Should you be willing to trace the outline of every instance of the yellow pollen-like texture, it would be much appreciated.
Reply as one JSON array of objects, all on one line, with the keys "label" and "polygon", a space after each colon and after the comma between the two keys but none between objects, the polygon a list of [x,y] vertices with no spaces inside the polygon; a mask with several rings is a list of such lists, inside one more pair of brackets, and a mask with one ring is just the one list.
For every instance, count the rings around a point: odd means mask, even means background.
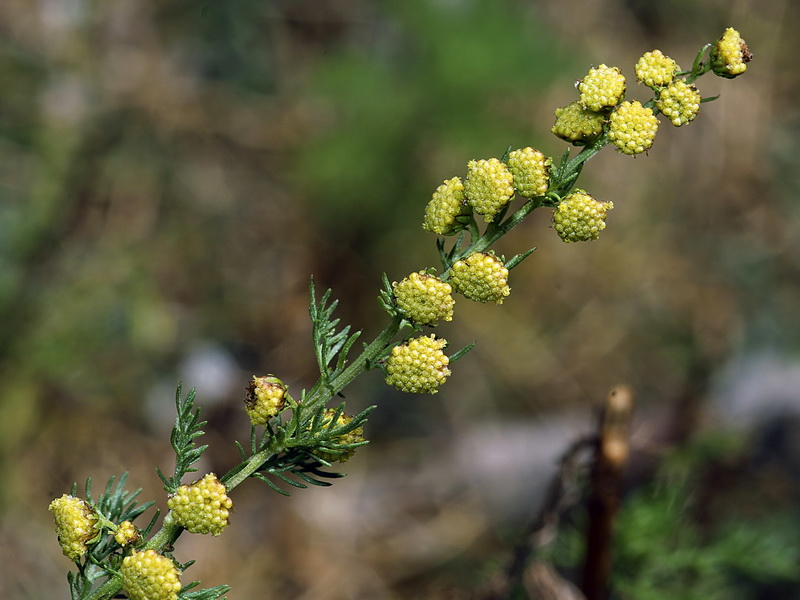
[{"label": "yellow pollen-like texture", "polygon": [[713,72],[718,75],[727,78],[733,78],[744,73],[747,68],[747,63],[752,59],[752,55],[747,45],[737,30],[732,28],[727,28],[723,35],[715,44],[711,52],[711,64]]},{"label": "yellow pollen-like texture", "polygon": [[447,343],[445,339],[438,339],[432,335],[428,337],[423,336],[411,340],[404,344],[394,347],[386,363],[386,383],[404,392],[413,393],[437,393],[439,387],[451,373],[448,367],[449,361],[443,350]]},{"label": "yellow pollen-like texture", "polygon": [[175,521],[191,533],[210,534],[217,536],[227,527],[229,515],[233,505],[232,500],[227,496],[225,485],[220,482],[214,474],[210,473],[194,483],[180,486],[176,492],[169,498],[167,504],[173,515]]},{"label": "yellow pollen-like texture", "polygon": [[147,550],[143,552],[134,552],[123,559],[120,570],[122,577],[122,586],[129,600],[177,600],[178,594],[182,587],[179,578],[179,573],[172,560],[152,550]]},{"label": "yellow pollen-like texture", "polygon": [[464,184],[459,177],[455,177],[442,183],[435,191],[426,207],[423,222],[423,229],[439,235],[451,235],[461,227],[457,217],[467,216],[470,212],[470,208],[466,201]]},{"label": "yellow pollen-like texture", "polygon": [[65,556],[76,561],[88,551],[87,544],[92,542],[97,536],[98,532],[96,527],[98,519],[91,507],[82,499],[66,494],[54,500],[49,504],[49,510],[54,516],[59,543]]},{"label": "yellow pollen-like texture", "polygon": [[699,112],[701,101],[701,96],[697,89],[681,80],[674,82],[662,90],[656,102],[656,106],[673,125],[678,127],[684,125],[693,121]]},{"label": "yellow pollen-like texture", "polygon": [[434,276],[420,272],[413,273],[398,283],[393,284],[394,293],[397,305],[408,318],[418,324],[429,325],[436,325],[440,320],[451,321],[453,317],[453,310],[455,302],[452,296],[452,287]]},{"label": "yellow pollen-like texture", "polygon": [[281,412],[285,405],[286,386],[276,377],[270,375],[261,377],[254,377],[246,389],[245,404],[245,409],[253,425],[265,425],[267,421]]},{"label": "yellow pollen-like texture", "polygon": [[617,105],[624,95],[626,90],[626,81],[619,68],[611,67],[602,64],[597,67],[591,69],[578,86],[580,94],[580,103],[587,109],[593,111],[602,111]]},{"label": "yellow pollen-like texture", "polygon": [[644,152],[652,146],[658,127],[658,120],[650,108],[643,107],[641,103],[637,101],[621,103],[609,118],[609,130],[608,135],[619,151],[629,155],[634,155]]},{"label": "yellow pollen-like texture", "polygon": [[577,190],[563,199],[555,211],[553,217],[554,228],[564,242],[570,242],[587,241],[597,239],[600,233],[606,226],[605,220],[607,211],[613,209],[613,202],[599,202],[582,190]]},{"label": "yellow pollen-like texture", "polygon": [[478,214],[482,215],[487,223],[492,222],[495,217],[514,196],[513,177],[506,165],[496,158],[485,160],[473,160],[468,163],[465,193],[468,202]]},{"label": "yellow pollen-like texture", "polygon": [[502,261],[492,254],[486,253],[475,253],[457,262],[452,266],[450,281],[456,291],[471,300],[483,303],[493,301],[500,305],[511,292],[507,282],[508,272]]},{"label": "yellow pollen-like texture", "polygon": [[563,140],[576,144],[586,144],[597,138],[602,132],[605,117],[603,113],[587,110],[578,100],[555,110],[556,119],[551,132]]},{"label": "yellow pollen-like texture", "polygon": [[508,168],[513,177],[513,185],[519,195],[528,198],[544,195],[548,189],[550,179],[549,175],[552,161],[541,152],[529,147],[510,152],[508,158]]},{"label": "yellow pollen-like texture", "polygon": [[659,50],[654,50],[644,54],[635,65],[635,72],[638,79],[650,88],[656,88],[668,85],[673,81],[676,72],[680,70],[676,62],[671,58],[665,55]]},{"label": "yellow pollen-like texture", "polygon": [[125,521],[120,523],[114,537],[118,544],[125,546],[138,543],[141,539],[141,534],[134,524],[130,521]]}]

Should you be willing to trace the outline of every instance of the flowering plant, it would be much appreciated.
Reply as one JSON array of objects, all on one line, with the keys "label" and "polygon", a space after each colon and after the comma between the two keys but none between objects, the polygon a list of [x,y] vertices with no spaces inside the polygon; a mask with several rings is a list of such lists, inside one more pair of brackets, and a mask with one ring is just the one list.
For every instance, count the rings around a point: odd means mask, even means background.
[{"label": "flowering plant", "polygon": [[287,385],[276,375],[255,376],[246,389],[244,407],[252,423],[248,444],[237,444],[242,460],[221,477],[211,472],[191,483],[182,482],[209,446],[195,444],[204,432],[193,390],[184,396],[179,386],[176,398],[177,416],[170,440],[176,456],[174,471],[168,475],[158,470],[168,496],[168,510],[157,530],[158,512],[144,525],[133,524],[154,503],[137,504],[138,493],[125,491],[126,475],[110,481],[101,495],[94,499],[89,479],[80,499],[76,487],[50,504],[63,553],[77,565],[77,572],[67,575],[72,599],[94,600],[111,598],[122,592],[131,600],[218,599],[230,588],[223,586],[200,590],[197,582],[181,584],[182,573],[192,563],[178,564],[169,552],[183,531],[218,536],[226,529],[234,504],[229,494],[248,478],[256,478],[278,493],[288,495],[287,487],[326,486],[341,474],[329,471],[334,462],[345,462],[365,443],[364,426],[373,406],[352,417],[337,399],[352,381],[368,370],[383,369],[386,383],[404,392],[435,394],[451,373],[451,365],[467,353],[471,346],[446,355],[447,341],[428,330],[454,318],[454,292],[476,302],[501,304],[510,293],[509,272],[534,251],[531,247],[507,260],[493,252],[493,245],[538,208],[551,208],[554,232],[565,242],[594,241],[606,227],[606,218],[613,205],[575,187],[585,163],[606,146],[613,145],[621,154],[640,155],[652,147],[662,116],[678,128],[695,120],[702,104],[715,98],[703,98],[693,83],[709,71],[728,79],[744,73],[752,56],[738,32],[730,27],[717,42],[707,44],[697,53],[690,70],[681,70],[676,61],[657,50],[645,53],[635,65],[636,79],[654,93],[647,101],[625,100],[628,85],[620,68],[601,65],[590,69],[577,86],[579,99],[555,111],[554,135],[581,149],[573,156],[569,147],[557,161],[530,147],[506,151],[503,156],[469,161],[465,176],[446,179],[434,192],[424,212],[423,229],[436,235],[440,267],[418,269],[397,283],[384,276],[379,298],[390,322],[356,354],[354,350],[361,334],[333,317],[337,304],[328,290],[318,297],[313,279],[309,289],[313,342],[320,375],[314,386],[293,398]]}]

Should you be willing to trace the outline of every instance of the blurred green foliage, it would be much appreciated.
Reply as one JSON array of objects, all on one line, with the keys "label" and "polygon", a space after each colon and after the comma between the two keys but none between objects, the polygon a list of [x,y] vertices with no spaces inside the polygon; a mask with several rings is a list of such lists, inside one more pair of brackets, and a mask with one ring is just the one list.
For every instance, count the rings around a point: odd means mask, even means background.
[{"label": "blurred green foliage", "polygon": [[[446,455],[446,445],[481,422],[535,420],[545,412],[588,404],[621,380],[634,384],[644,405],[669,406],[684,392],[692,373],[714,374],[725,360],[754,346],[778,344],[789,353],[798,347],[796,176],[797,39],[789,25],[798,19],[796,2],[769,0],[754,6],[720,0],[580,3],[510,0],[282,0],[251,2],[126,0],[110,3],[7,0],[0,4],[0,468],[5,547],[0,597],[40,598],[63,582],[63,563],[44,506],[73,482],[130,469],[134,485],[158,491],[153,465],[163,466],[163,432],[175,387],[194,351],[208,343],[230,354],[238,379],[217,399],[199,389],[220,473],[237,457],[230,441],[248,427],[238,403],[252,373],[277,372],[296,392],[316,378],[307,311],[308,276],[342,300],[338,315],[369,336],[382,316],[376,300],[382,271],[393,281],[436,262],[433,238],[420,230],[423,206],[441,180],[463,174],[467,160],[501,155],[508,146],[532,145],[558,157],[565,146],[549,134],[554,109],[574,99],[573,83],[594,63],[618,64],[629,78],[639,54],[658,46],[685,66],[699,47],[729,25],[739,26],[757,56],[746,76],[727,86],[702,82],[703,95],[723,94],[690,127],[674,130],[663,124],[650,155],[634,161],[609,151],[589,164],[581,185],[616,207],[603,238],[590,245],[562,245],[543,210],[503,241],[500,254],[538,245],[536,253],[512,273],[512,294],[502,308],[457,303],[455,323],[437,330],[457,347],[479,340],[436,398],[406,398],[387,390],[378,375],[365,377],[348,398],[348,407],[380,403],[369,424],[370,449],[347,464],[355,476],[338,485],[345,492],[363,469],[400,478],[398,464]],[[406,534],[427,514],[484,527],[492,517],[474,497],[449,512],[452,493],[423,502],[390,497],[391,506],[412,506],[386,529],[365,527],[359,538],[326,537],[295,508],[242,490],[237,521],[210,552],[237,560],[214,562],[209,584],[233,582],[240,597],[263,597],[264,586],[290,597],[388,597],[458,558],[458,550],[444,558]],[[469,527],[436,529],[441,541]]]},{"label": "blurred green foliage", "polygon": [[[626,498],[615,527],[612,598],[623,600],[699,600],[704,599],[793,598],[800,582],[797,566],[800,559],[800,530],[795,506],[784,495],[787,487],[797,493],[797,482],[787,472],[776,472],[766,478],[756,475],[765,468],[753,462],[749,447],[741,437],[728,434],[713,434],[699,439],[667,458],[652,481]],[[554,548],[554,559],[563,566],[577,568],[582,558],[582,515],[576,515],[576,520],[564,532]],[[777,502],[770,488],[782,489],[783,500]],[[730,475],[735,472],[742,477],[731,480]]]}]

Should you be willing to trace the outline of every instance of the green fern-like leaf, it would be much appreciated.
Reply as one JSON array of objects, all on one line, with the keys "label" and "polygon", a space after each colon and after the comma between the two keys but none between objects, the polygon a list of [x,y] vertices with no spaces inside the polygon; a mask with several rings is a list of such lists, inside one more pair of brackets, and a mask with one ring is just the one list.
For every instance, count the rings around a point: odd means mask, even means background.
[{"label": "green fern-like leaf", "polygon": [[167,478],[160,469],[156,469],[159,476],[164,483],[164,489],[169,493],[174,493],[181,484],[183,476],[187,473],[198,471],[192,467],[201,457],[209,445],[195,446],[195,439],[205,434],[203,428],[207,422],[200,420],[200,408],[193,410],[196,396],[196,389],[191,389],[184,399],[182,395],[182,388],[179,384],[176,394],[176,420],[171,435],[171,444],[176,455],[175,470],[173,476]]}]

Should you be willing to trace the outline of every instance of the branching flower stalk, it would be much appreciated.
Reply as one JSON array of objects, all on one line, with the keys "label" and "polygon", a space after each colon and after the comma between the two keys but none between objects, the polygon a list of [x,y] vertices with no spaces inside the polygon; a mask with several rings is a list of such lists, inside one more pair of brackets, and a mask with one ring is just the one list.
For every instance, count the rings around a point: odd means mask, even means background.
[{"label": "branching flower stalk", "polygon": [[[469,161],[466,178],[452,177],[437,188],[426,208],[422,228],[436,235],[440,269],[424,268],[395,283],[384,274],[379,300],[389,317],[389,324],[354,356],[350,356],[361,334],[333,316],[338,303],[328,289],[318,300],[313,279],[310,286],[312,335],[320,376],[312,388],[293,399],[283,381],[274,375],[255,376],[246,389],[244,408],[252,423],[249,444],[236,443],[242,460],[221,478],[210,472],[194,482],[182,483],[209,446],[195,444],[204,433],[193,389],[184,397],[179,386],[176,396],[177,415],[170,441],[176,456],[174,472],[168,476],[158,470],[168,496],[168,510],[157,532],[158,511],[142,529],[132,523],[154,503],[136,503],[140,491],[125,491],[126,475],[111,479],[101,497],[92,499],[90,478],[80,499],[76,488],[50,504],[63,552],[78,568],[67,576],[73,600],[105,600],[123,594],[132,600],[215,600],[227,592],[228,586],[196,590],[199,582],[182,585],[179,578],[192,563],[178,564],[170,551],[183,532],[219,535],[225,530],[234,503],[228,494],[249,478],[256,478],[278,493],[289,495],[284,487],[302,489],[310,485],[325,486],[343,474],[326,470],[335,462],[344,462],[365,442],[364,425],[374,405],[354,416],[346,415],[344,403],[329,407],[352,381],[367,371],[382,368],[388,385],[409,393],[435,393],[451,373],[450,366],[473,346],[446,356],[447,340],[427,332],[440,322],[454,319],[453,291],[472,301],[502,303],[509,294],[508,275],[536,248],[530,248],[508,260],[493,253],[492,246],[539,208],[553,208],[553,228],[565,243],[597,239],[614,204],[597,200],[575,185],[587,161],[611,143],[621,153],[634,156],[646,152],[653,144],[661,115],[676,127],[688,124],[698,115],[700,104],[715,98],[702,98],[693,83],[708,71],[729,79],[742,74],[753,56],[737,31],[729,27],[720,39],[698,51],[690,71],[681,71],[675,61],[657,50],[645,53],[635,65],[637,79],[654,93],[647,102],[626,101],[626,80],[620,69],[603,65],[594,68],[578,83],[579,99],[555,111],[554,135],[581,149],[574,157],[568,148],[557,163],[535,148],[509,149],[502,157]],[[522,198],[522,205],[512,210],[515,198]]]}]

